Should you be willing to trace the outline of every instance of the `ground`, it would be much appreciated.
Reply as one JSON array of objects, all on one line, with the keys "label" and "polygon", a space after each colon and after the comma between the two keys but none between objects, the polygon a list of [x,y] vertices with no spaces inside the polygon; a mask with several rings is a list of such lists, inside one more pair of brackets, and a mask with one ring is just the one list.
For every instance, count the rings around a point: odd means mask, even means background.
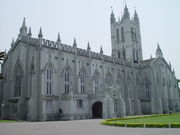
[{"label": "ground", "polygon": [[166,128],[168,129],[160,128],[162,129],[156,128],[151,129],[149,128],[125,128],[106,126],[100,125],[101,120],[96,120],[90,119],[92,120],[86,120],[68,121],[48,122],[24,122],[4,123],[0,123],[0,135],[125,135],[174,135],[179,135],[180,131],[180,129],[172,129]]}]

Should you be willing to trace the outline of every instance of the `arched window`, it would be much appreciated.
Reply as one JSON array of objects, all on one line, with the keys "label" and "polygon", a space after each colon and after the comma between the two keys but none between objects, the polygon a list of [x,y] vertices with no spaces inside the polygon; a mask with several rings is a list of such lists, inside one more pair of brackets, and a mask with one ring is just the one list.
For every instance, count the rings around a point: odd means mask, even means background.
[{"label": "arched window", "polygon": [[49,65],[46,70],[46,94],[48,95],[52,95],[53,87],[53,70],[52,66]]},{"label": "arched window", "polygon": [[31,97],[32,95],[33,88],[34,84],[34,80],[35,76],[34,73],[35,75],[35,69],[33,63],[31,63],[30,76],[30,90],[28,92],[28,97]]},{"label": "arched window", "polygon": [[145,82],[145,98],[146,100],[150,100],[150,82],[148,78],[147,73],[145,73],[145,80],[144,78]]},{"label": "arched window", "polygon": [[166,84],[165,76],[165,73],[163,71],[162,82],[164,88]]},{"label": "arched window", "polygon": [[83,94],[85,93],[85,75],[86,74],[82,73],[80,75],[80,88],[81,92],[80,90],[81,94]]},{"label": "arched window", "polygon": [[66,68],[65,73],[65,94],[69,94],[70,90],[70,73],[68,69],[69,68]]},{"label": "arched window", "polygon": [[108,72],[107,72],[105,81],[107,85],[108,86],[112,86],[113,84],[113,78],[110,72],[109,73],[109,69]]},{"label": "arched window", "polygon": [[138,62],[139,60],[139,58],[138,51],[136,51],[136,58]]},{"label": "arched window", "polygon": [[125,42],[125,41],[124,28],[125,27],[121,27],[121,42]]},{"label": "arched window", "polygon": [[15,68],[15,76],[14,80],[15,78],[14,92],[14,96],[16,97],[20,97],[21,95],[22,86],[22,82],[23,72],[22,67],[19,63]]},{"label": "arched window", "polygon": [[121,73],[118,73],[117,78],[117,82],[120,86],[120,83],[122,83],[122,78],[120,74]]},{"label": "arched window", "polygon": [[131,33],[132,41],[133,41],[137,42],[137,38],[136,29],[132,27],[131,28]]},{"label": "arched window", "polygon": [[99,89],[99,78],[98,74],[95,74],[94,79],[94,89],[95,93],[98,93]]},{"label": "arched window", "polygon": [[100,74],[98,70],[96,69],[93,75],[93,91],[94,93],[98,93],[100,90],[99,86],[100,80]]},{"label": "arched window", "polygon": [[156,81],[158,85],[159,83],[159,75],[157,71],[156,73]]},{"label": "arched window", "polygon": [[126,59],[126,49],[124,48],[124,44],[123,46],[123,58]]},{"label": "arched window", "polygon": [[120,59],[121,58],[121,54],[119,50],[118,52],[118,58]]},{"label": "arched window", "polygon": [[117,113],[118,111],[118,105],[117,100],[114,100],[114,113]]},{"label": "arched window", "polygon": [[135,63],[136,59],[136,55],[135,57],[136,53],[135,55],[135,49],[133,47],[133,59]]},{"label": "arched window", "polygon": [[119,43],[120,42],[119,35],[119,29],[116,29],[116,42]]}]

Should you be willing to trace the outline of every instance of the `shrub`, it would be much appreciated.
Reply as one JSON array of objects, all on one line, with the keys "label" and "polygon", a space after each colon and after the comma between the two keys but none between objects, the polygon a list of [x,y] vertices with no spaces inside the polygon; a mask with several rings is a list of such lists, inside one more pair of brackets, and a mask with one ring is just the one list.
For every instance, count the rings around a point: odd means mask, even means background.
[{"label": "shrub", "polygon": [[128,122],[127,127],[144,127],[144,124],[142,123],[129,123]]},{"label": "shrub", "polygon": [[169,124],[165,123],[148,123],[147,122],[146,127],[151,128],[169,128]]},{"label": "shrub", "polygon": [[125,123],[120,123],[116,122],[115,121],[114,126],[119,127],[125,127]]},{"label": "shrub", "polygon": [[172,123],[171,126],[171,128],[180,128],[180,123]]}]

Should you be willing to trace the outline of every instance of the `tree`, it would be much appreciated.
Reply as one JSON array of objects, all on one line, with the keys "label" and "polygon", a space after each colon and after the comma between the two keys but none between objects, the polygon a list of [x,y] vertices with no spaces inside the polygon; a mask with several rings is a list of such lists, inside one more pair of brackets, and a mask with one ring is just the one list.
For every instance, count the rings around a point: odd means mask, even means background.
[{"label": "tree", "polygon": [[[4,52],[0,52],[0,61],[4,60],[5,56],[6,58],[6,53]],[[0,74],[0,80],[5,79],[1,73]]]}]

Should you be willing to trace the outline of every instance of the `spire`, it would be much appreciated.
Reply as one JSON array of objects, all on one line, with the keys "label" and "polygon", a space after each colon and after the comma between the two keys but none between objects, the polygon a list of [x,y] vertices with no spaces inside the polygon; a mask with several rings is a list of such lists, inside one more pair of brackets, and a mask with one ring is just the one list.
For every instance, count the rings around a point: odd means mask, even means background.
[{"label": "spire", "polygon": [[160,47],[158,42],[156,52],[156,57],[159,58],[159,57],[162,58],[163,56],[162,49],[161,51]]},{"label": "spire", "polygon": [[134,18],[138,18],[138,15],[135,8],[134,17]]},{"label": "spire", "polygon": [[89,42],[88,41],[87,50],[90,51],[91,50]]},{"label": "spire", "polygon": [[127,5],[125,5],[124,12],[124,16],[122,17],[130,19],[130,15],[128,10]]},{"label": "spire", "polygon": [[138,15],[136,11],[136,10],[135,8],[134,17],[134,22],[138,24],[139,24],[139,19]]},{"label": "spire", "polygon": [[24,17],[22,25],[20,29],[20,33],[19,36],[26,36],[27,34],[27,30],[25,17]]},{"label": "spire", "polygon": [[22,28],[25,27],[26,27],[26,21],[24,16],[23,21]]},{"label": "spire", "polygon": [[113,11],[112,6],[111,8],[112,12],[111,13],[111,18],[110,19],[111,23],[115,23],[116,21]]},{"label": "spire", "polygon": [[29,27],[28,37],[29,35],[31,38],[32,34],[31,31],[31,27]]},{"label": "spire", "polygon": [[15,45],[14,44],[14,38],[12,38],[12,41],[11,46]]},{"label": "spire", "polygon": [[77,47],[76,38],[74,38],[73,47]]},{"label": "spire", "polygon": [[172,69],[171,62],[169,62],[169,66],[171,70]]},{"label": "spire", "polygon": [[43,37],[42,32],[41,26],[39,32],[38,37],[41,38]]},{"label": "spire", "polygon": [[57,42],[60,43],[61,41],[60,37],[60,33],[58,32]]},{"label": "spire", "polygon": [[103,50],[101,45],[100,52],[101,56],[103,54]]}]

